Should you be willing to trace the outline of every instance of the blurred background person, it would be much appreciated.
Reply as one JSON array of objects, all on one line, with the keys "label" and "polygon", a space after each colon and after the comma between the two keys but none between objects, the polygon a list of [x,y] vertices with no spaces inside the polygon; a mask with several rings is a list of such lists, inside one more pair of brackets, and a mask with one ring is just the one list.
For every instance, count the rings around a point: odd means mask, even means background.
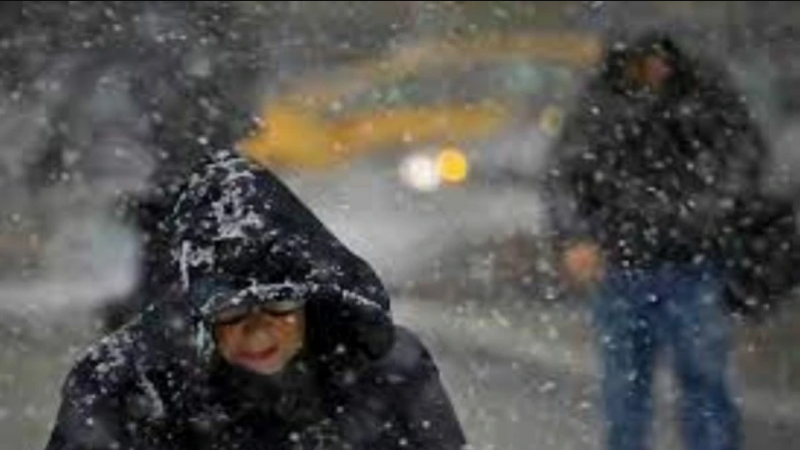
[{"label": "blurred background person", "polygon": [[568,194],[557,198],[556,218],[567,241],[562,262],[575,283],[586,288],[594,303],[594,317],[603,370],[603,396],[607,425],[607,449],[621,450],[651,449],[650,430],[653,414],[652,379],[657,358],[665,348],[671,351],[672,363],[681,391],[679,420],[687,450],[732,450],[742,447],[740,414],[730,382],[731,324],[726,302],[729,261],[741,257],[736,252],[739,224],[755,213],[749,206],[761,191],[763,167],[770,153],[760,129],[751,116],[747,98],[735,89],[728,74],[710,63],[684,51],[668,34],[652,31],[627,42],[613,42],[595,78],[590,80],[552,152],[556,167],[551,172],[555,184]]}]

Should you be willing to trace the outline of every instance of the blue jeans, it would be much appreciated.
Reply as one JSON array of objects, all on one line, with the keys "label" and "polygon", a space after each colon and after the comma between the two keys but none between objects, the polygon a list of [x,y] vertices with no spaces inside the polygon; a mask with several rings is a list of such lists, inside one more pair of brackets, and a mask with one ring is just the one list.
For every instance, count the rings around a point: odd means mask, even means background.
[{"label": "blue jeans", "polygon": [[729,319],[720,303],[723,285],[720,273],[708,267],[667,265],[651,270],[611,269],[599,290],[594,312],[603,363],[603,398],[607,423],[607,450],[642,450],[650,447],[650,430],[653,414],[652,382],[657,353],[665,347],[671,349],[675,374],[682,392],[679,410],[685,447],[690,450],[737,450],[740,445],[740,417],[729,390],[727,369],[731,349]]}]

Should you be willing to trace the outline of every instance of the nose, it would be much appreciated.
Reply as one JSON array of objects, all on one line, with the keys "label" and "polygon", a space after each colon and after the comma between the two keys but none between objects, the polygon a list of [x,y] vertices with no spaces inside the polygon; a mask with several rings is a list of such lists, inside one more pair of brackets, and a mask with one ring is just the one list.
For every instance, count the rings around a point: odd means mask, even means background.
[{"label": "nose", "polygon": [[244,334],[248,336],[253,336],[259,333],[270,335],[270,331],[272,327],[272,319],[268,314],[260,313],[252,315],[246,319],[243,328]]}]

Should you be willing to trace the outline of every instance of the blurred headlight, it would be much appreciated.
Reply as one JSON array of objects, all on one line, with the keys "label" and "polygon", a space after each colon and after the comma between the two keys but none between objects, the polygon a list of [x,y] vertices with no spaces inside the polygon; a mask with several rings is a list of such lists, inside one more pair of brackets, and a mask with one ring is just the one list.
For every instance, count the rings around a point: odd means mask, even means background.
[{"label": "blurred headlight", "polygon": [[444,184],[458,184],[465,181],[469,172],[469,164],[465,153],[456,147],[447,147],[436,153],[428,152],[421,152],[409,155],[401,163],[399,169],[401,178],[404,183],[419,191],[431,192],[436,190]]},{"label": "blurred headlight", "polygon": [[403,182],[415,189],[428,192],[436,190],[440,187],[441,181],[437,165],[437,161],[431,156],[424,154],[413,154],[403,160],[400,166],[400,177]]},{"label": "blurred headlight", "polygon": [[439,175],[442,181],[449,183],[461,183],[467,178],[469,167],[468,161],[464,153],[459,149],[450,147],[443,149],[438,156],[436,163]]}]

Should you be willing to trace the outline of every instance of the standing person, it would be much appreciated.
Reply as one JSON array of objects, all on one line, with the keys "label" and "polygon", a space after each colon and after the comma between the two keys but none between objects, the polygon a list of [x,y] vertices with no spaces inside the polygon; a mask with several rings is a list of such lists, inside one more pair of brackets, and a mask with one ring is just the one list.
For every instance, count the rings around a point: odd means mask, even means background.
[{"label": "standing person", "polygon": [[596,77],[589,81],[554,150],[554,165],[548,172],[552,189],[555,226],[564,237],[563,264],[572,281],[592,296],[603,371],[602,389],[607,423],[607,448],[611,450],[637,450],[650,448],[650,427],[653,414],[652,383],[655,362],[660,350],[671,349],[674,370],[682,392],[679,414],[686,447],[692,450],[731,450],[740,448],[740,414],[733,399],[728,377],[732,335],[725,304],[727,267],[738,221],[744,217],[750,200],[759,190],[760,167],[767,148],[742,96],[733,89],[727,74],[681,50],[669,36],[650,32],[630,44],[611,47]]},{"label": "standing person", "polygon": [[176,449],[251,449],[456,450],[465,447],[465,438],[431,355],[414,334],[392,322],[387,294],[369,265],[345,248],[271,172],[224,152],[192,173],[170,216],[171,277],[160,298],[148,304],[137,318],[98,343],[73,367],[63,388],[63,401],[46,450]]}]

